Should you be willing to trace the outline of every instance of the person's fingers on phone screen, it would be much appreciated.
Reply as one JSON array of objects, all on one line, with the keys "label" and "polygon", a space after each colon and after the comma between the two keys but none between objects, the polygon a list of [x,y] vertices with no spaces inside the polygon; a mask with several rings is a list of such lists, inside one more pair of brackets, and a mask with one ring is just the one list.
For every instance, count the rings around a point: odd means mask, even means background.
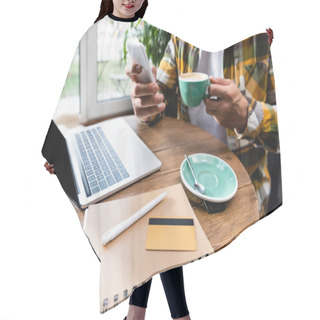
[{"label": "person's fingers on phone screen", "polygon": [[137,82],[137,75],[141,73],[142,69],[142,66],[138,64],[128,64],[127,66],[126,64],[125,72],[128,77],[135,82]]}]

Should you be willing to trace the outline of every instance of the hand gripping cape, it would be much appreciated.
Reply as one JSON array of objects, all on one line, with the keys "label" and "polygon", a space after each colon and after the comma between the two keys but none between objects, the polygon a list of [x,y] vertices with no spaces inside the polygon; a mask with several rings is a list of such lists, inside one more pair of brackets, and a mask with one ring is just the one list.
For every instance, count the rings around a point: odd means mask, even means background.
[{"label": "hand gripping cape", "polygon": [[[86,235],[101,262],[100,307],[103,313],[128,298],[136,287],[144,283],[155,274],[197,260],[221,249],[232,241],[245,229],[278,208],[282,203],[279,141],[274,77],[268,35],[264,33],[255,35],[218,52],[209,52],[196,47],[177,37],[155,27],[140,19],[119,19],[110,14],[89,28],[79,43],[62,94],[44,143],[42,153],[49,163],[54,165],[56,175],[78,214]],[[133,84],[124,69],[131,63],[126,44],[130,37],[136,37],[145,47],[149,63],[157,67],[156,81],[164,98],[166,110],[142,123],[134,116],[130,94]],[[227,121],[219,121],[219,114],[208,114],[208,105],[220,107],[229,98],[223,94],[214,98],[204,99],[208,84],[208,74],[218,79],[213,86],[231,84],[247,103],[246,127],[239,131]],[[132,218],[142,208],[165,191],[167,197],[136,221]],[[206,189],[203,195],[194,188],[195,181],[184,154],[188,154],[197,179]],[[104,246],[102,239],[106,232],[119,231],[124,222],[126,227]],[[195,106],[191,106],[190,99],[196,99]],[[180,75],[189,74],[189,79]]]}]

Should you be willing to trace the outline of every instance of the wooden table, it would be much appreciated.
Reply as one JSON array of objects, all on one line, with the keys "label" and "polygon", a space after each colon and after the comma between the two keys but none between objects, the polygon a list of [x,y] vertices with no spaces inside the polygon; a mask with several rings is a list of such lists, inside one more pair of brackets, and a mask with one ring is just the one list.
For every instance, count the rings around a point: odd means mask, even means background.
[{"label": "wooden table", "polygon": [[[221,212],[213,214],[208,214],[202,200],[195,196],[185,188],[184,188],[191,205],[203,229],[215,252],[221,249],[230,243],[245,229],[259,220],[258,203],[255,191],[248,173],[239,160],[228,148],[225,144],[221,142],[210,134],[200,128],[183,121],[179,121],[170,117],[165,117],[152,127],[139,124],[134,116],[123,117],[137,134],[155,154],[162,163],[161,169],[138,182],[109,197],[105,201],[113,200],[170,186],[178,183],[182,183],[180,176],[180,166],[184,158],[184,154],[190,155],[194,153],[208,153],[219,157],[229,164],[234,171],[238,179],[238,190],[235,196],[226,204],[226,208]],[[83,223],[83,212],[78,210],[78,213],[81,223]]]}]

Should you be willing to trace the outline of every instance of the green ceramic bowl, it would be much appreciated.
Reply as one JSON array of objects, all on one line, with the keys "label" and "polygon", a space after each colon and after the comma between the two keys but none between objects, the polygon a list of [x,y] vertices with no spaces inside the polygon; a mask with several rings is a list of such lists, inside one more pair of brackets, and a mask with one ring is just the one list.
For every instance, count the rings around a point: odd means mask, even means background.
[{"label": "green ceramic bowl", "polygon": [[210,202],[224,202],[230,200],[236,193],[238,186],[237,178],[231,167],[221,159],[215,156],[208,154],[199,153],[188,156],[191,163],[197,179],[205,188],[206,190],[205,194],[200,194],[194,187],[194,179],[186,159],[182,162],[180,169],[180,174],[183,182],[187,189],[195,195],[200,198]]}]

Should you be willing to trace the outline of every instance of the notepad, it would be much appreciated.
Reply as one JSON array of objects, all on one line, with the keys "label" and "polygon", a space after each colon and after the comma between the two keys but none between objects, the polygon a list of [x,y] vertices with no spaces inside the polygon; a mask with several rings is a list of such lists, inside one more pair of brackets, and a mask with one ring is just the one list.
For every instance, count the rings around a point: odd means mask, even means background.
[{"label": "notepad", "polygon": [[174,217],[153,217],[149,219],[149,220],[146,244],[146,249],[149,250],[188,251],[195,251],[197,247],[195,230],[194,223],[194,219],[186,217],[185,218],[181,217],[178,218]]},{"label": "notepad", "polygon": [[[124,198],[91,205],[86,212],[84,227],[85,232],[89,239],[91,244],[101,261],[100,286],[100,309],[102,313],[113,308],[132,294],[134,289],[147,281],[154,275],[199,259],[213,253],[213,249],[202,228],[192,208],[181,184],[171,186]],[[177,251],[172,249],[168,250],[146,250],[146,247],[150,218],[159,218],[164,219],[173,218],[180,223],[188,219],[194,222],[194,226],[180,226],[184,229],[177,242],[184,242],[184,249],[186,245],[185,239],[192,239],[185,232],[188,227],[194,230],[196,249],[192,251],[185,250]],[[128,218],[152,200],[164,192],[168,194],[159,204],[107,245],[102,247],[101,238],[104,233]],[[164,227],[168,236],[169,225]],[[153,225],[156,231],[161,225]],[[178,225],[173,227],[178,229]],[[176,243],[174,239],[171,243]]]}]

